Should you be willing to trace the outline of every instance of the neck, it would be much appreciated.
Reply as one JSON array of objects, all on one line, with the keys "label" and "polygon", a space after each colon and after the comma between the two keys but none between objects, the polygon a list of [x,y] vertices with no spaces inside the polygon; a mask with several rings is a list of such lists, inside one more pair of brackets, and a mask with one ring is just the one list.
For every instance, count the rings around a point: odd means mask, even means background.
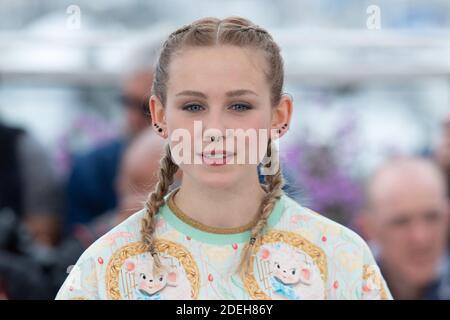
[{"label": "neck", "polygon": [[392,267],[387,264],[383,264],[383,271],[382,271],[391,292],[391,293],[396,300],[419,300],[423,298],[424,292],[424,288],[410,283],[399,274],[395,272],[396,267]]},{"label": "neck", "polygon": [[250,182],[246,180],[241,183],[225,188],[214,188],[196,183],[187,177],[184,177],[179,190],[174,198],[174,201],[178,208],[191,218],[207,226],[219,228],[233,228],[245,225],[256,219],[259,214],[259,210],[265,194],[256,175]]}]

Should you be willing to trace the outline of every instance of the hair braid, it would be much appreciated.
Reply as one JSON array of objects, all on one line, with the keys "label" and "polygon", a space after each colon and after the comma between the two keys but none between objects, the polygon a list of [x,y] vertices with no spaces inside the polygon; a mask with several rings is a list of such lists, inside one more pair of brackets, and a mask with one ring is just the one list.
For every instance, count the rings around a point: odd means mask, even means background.
[{"label": "hair braid", "polygon": [[[278,168],[275,174],[271,175],[265,175],[264,178],[265,183],[264,187],[266,194],[260,206],[259,213],[260,211],[260,217],[257,224],[252,228],[250,241],[244,248],[241,256],[241,260],[238,266],[238,271],[245,275],[250,272],[250,264],[252,257],[252,250],[257,238],[262,234],[264,228],[266,227],[268,218],[274,207],[277,201],[283,194],[282,188],[284,184],[284,180],[281,172],[281,168],[278,162]],[[278,161],[278,155],[276,155],[264,166],[269,167],[273,165],[273,161]],[[268,156],[271,156],[272,148],[272,143],[269,139],[268,148]]]},{"label": "hair braid", "polygon": [[154,262],[153,272],[155,275],[160,272],[163,267],[160,259],[154,247],[155,216],[164,204],[164,197],[168,191],[174,180],[174,176],[178,169],[178,165],[173,162],[170,150],[170,145],[166,143],[164,156],[160,159],[160,169],[158,173],[158,182],[153,192],[149,196],[145,204],[146,212],[142,220],[141,235],[146,248],[152,255]]}]

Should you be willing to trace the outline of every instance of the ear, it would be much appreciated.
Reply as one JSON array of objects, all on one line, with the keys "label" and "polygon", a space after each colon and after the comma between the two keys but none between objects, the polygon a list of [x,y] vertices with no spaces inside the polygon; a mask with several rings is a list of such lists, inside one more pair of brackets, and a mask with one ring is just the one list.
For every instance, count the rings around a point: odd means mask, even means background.
[{"label": "ear", "polygon": [[177,272],[176,271],[172,271],[168,273],[167,278],[167,285],[173,286],[177,286],[178,284],[177,280],[178,276]]},{"label": "ear", "polygon": [[130,273],[134,273],[136,271],[137,263],[136,259],[132,258],[130,258],[125,261],[126,270]]},{"label": "ear", "polygon": [[444,214],[444,226],[446,226],[447,234],[450,230],[450,200],[446,200],[448,201],[445,201]]},{"label": "ear", "polygon": [[263,248],[261,252],[260,256],[262,260],[266,260],[270,258],[271,254],[269,249],[265,248]]},{"label": "ear", "polygon": [[[164,138],[166,138],[167,134],[167,128],[165,108],[164,108],[162,103],[159,99],[159,98],[154,95],[153,94],[150,98],[149,103],[149,108],[151,116],[152,122],[152,127],[156,132],[156,133]],[[158,126],[157,128],[155,125],[156,123]],[[160,132],[159,129],[163,129]]]},{"label": "ear", "polygon": [[[288,130],[291,120],[293,109],[293,102],[291,97],[287,94],[283,94],[277,106],[273,108],[272,114],[271,129],[277,133],[274,138],[271,131],[271,136],[274,140],[277,136],[279,137],[283,136]],[[279,132],[278,134],[278,130],[282,130]]]},{"label": "ear", "polygon": [[313,277],[312,270],[308,267],[302,267],[300,270],[300,276],[301,282],[307,285],[311,285],[313,281]]},{"label": "ear", "polygon": [[354,222],[355,226],[365,240],[371,240],[375,238],[376,237],[374,228],[376,227],[372,224],[375,222],[370,220],[372,220],[372,215],[377,213],[368,212],[366,208],[364,210],[359,213],[361,214],[356,215]]}]

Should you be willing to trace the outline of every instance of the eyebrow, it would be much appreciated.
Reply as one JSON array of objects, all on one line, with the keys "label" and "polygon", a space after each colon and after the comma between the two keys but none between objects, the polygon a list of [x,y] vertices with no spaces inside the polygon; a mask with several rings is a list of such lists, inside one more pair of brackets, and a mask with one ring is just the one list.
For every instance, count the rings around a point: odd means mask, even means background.
[{"label": "eyebrow", "polygon": [[[258,96],[257,95],[254,91],[245,89],[241,89],[239,90],[235,90],[226,92],[226,96],[229,97],[235,97],[249,94]],[[193,96],[201,98],[207,99],[207,95],[201,92],[197,91],[190,90],[186,90],[176,94],[176,96]]]}]

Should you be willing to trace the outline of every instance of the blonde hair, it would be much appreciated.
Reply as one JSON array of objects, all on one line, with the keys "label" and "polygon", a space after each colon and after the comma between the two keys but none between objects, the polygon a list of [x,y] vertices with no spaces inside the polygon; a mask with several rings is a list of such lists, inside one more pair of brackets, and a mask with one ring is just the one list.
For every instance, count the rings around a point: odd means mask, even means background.
[{"label": "blonde hair", "polygon": [[[185,47],[214,46],[223,44],[255,49],[260,51],[264,54],[269,69],[264,71],[271,90],[271,106],[277,105],[281,98],[284,78],[283,61],[280,53],[280,49],[268,32],[246,19],[238,17],[230,17],[222,20],[215,18],[204,18],[182,27],[171,33],[164,43],[156,66],[152,89],[152,93],[165,105],[166,101],[167,84],[169,76],[168,71],[171,58],[174,53]],[[154,258],[154,269],[155,274],[159,272],[164,268],[158,255],[155,250],[154,245],[155,216],[164,204],[164,198],[174,180],[174,176],[178,168],[172,158],[169,144],[166,144],[165,153],[161,159],[158,175],[158,182],[145,204],[146,212],[142,220],[141,234],[144,243]],[[236,271],[246,274],[249,272],[253,246],[267,224],[268,218],[273,209],[276,202],[283,194],[282,188],[284,183],[280,165],[269,162],[265,166],[270,167],[276,164],[278,169],[274,175],[265,175],[263,187],[266,193],[259,209],[260,215],[257,223],[250,230],[251,235],[250,242],[243,248],[241,260]],[[272,142],[269,138],[267,156],[271,156]],[[270,157],[274,160],[278,160],[278,157]]]}]

